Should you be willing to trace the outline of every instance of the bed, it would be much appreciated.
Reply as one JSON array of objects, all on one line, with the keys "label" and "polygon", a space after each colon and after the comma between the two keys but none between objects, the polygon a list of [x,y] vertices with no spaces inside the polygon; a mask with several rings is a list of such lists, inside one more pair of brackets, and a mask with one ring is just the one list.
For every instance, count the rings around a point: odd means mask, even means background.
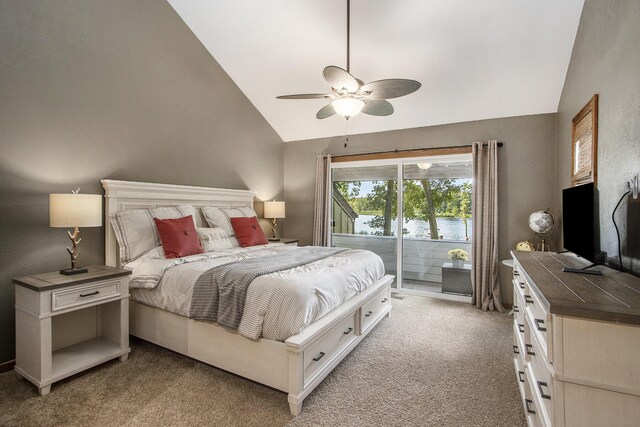
[{"label": "bed", "polygon": [[[132,335],[206,363],[287,393],[291,414],[295,416],[300,413],[304,399],[360,342],[384,317],[390,314],[390,292],[393,276],[383,275],[346,300],[325,313],[294,335],[287,337],[265,332],[270,338],[261,337],[252,339],[213,323],[194,320],[177,311],[146,300],[152,294],[134,290],[130,302],[130,331]],[[255,193],[251,191],[110,180],[102,180],[106,198],[105,207],[105,263],[111,266],[122,266],[117,239],[109,221],[113,214],[129,210],[192,205],[197,212],[206,207],[236,208],[253,207]],[[269,245],[262,250],[275,253],[296,248]],[[196,226],[202,226],[204,221],[200,214],[195,213]]]}]

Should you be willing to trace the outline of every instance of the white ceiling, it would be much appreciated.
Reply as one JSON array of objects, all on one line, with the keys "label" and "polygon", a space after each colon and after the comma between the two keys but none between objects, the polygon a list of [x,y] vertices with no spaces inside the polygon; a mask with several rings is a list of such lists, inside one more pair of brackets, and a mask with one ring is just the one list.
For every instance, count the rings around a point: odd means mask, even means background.
[{"label": "white ceiling", "polygon": [[[348,121],[348,134],[366,133],[503,117],[556,112],[570,57],[584,0],[351,0],[351,73],[365,82],[388,78],[406,78],[420,81],[423,87],[412,95],[391,100],[396,112],[389,117],[375,117],[361,114]],[[285,141],[292,141],[345,134],[345,119],[337,116],[322,120],[315,119],[316,112],[328,102],[324,100],[276,100],[277,95],[304,93],[328,93],[329,86],[322,77],[322,69],[328,65],[346,66],[346,0],[168,0],[173,7],[221,66]]]}]

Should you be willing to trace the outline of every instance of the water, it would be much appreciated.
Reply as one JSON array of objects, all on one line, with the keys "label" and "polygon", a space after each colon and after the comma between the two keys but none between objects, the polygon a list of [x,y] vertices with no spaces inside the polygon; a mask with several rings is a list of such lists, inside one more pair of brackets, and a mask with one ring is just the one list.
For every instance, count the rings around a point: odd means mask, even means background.
[{"label": "water", "polygon": [[[436,220],[438,227],[439,234],[446,240],[465,240],[465,227],[461,218],[440,218],[439,216]],[[428,222],[421,220],[416,219],[405,221],[403,227],[409,233],[404,235],[408,237],[421,238],[429,238],[429,234],[430,230]],[[366,223],[374,217],[373,215],[360,215],[355,221],[355,234],[360,234],[365,232],[370,235],[377,231],[382,233],[382,228],[376,229],[372,228]],[[467,219],[468,236],[471,238],[472,232],[472,228],[471,219]],[[392,220],[392,231],[394,235],[396,234],[397,220]]]}]

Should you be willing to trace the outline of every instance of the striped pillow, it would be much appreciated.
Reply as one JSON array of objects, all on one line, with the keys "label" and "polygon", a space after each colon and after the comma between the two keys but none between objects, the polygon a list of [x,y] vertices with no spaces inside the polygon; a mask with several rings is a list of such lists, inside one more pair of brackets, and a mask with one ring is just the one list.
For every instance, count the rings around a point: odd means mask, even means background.
[{"label": "striped pillow", "polygon": [[235,237],[235,233],[231,224],[230,218],[241,217],[257,217],[256,213],[253,208],[249,207],[231,208],[203,207],[202,212],[209,227],[215,228],[218,227],[223,229],[229,237]]},{"label": "striped pillow", "polygon": [[164,207],[153,209],[147,209],[127,210],[116,213],[112,215],[110,221],[119,245],[120,264],[125,264],[136,259],[149,250],[162,244],[155,224],[153,218],[166,219],[182,218],[190,215],[195,218],[196,213],[194,208],[190,205],[180,205],[175,207]]}]

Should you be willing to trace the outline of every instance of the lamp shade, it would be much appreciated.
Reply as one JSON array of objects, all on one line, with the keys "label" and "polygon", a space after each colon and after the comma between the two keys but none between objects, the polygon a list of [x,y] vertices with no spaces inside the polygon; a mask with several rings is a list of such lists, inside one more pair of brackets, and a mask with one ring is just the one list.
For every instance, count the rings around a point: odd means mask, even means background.
[{"label": "lamp shade", "polygon": [[97,227],[102,226],[102,195],[82,194],[50,194],[50,227]]},{"label": "lamp shade", "polygon": [[285,218],[285,201],[265,201],[264,204],[264,218]]}]

